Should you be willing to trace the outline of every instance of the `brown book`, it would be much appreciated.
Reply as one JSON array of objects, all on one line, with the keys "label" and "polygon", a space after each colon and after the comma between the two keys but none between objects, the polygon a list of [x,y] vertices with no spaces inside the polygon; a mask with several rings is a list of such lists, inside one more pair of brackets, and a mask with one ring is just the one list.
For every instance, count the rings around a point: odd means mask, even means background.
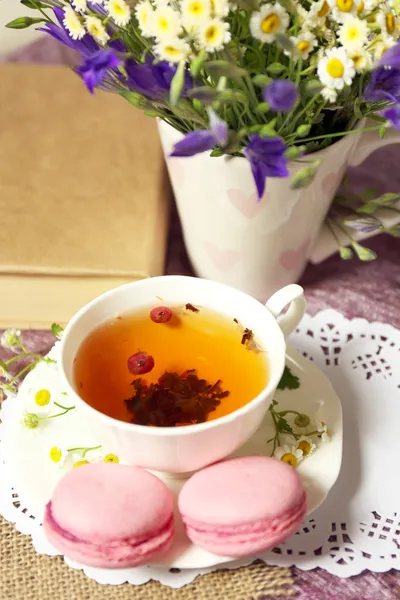
[{"label": "brown book", "polygon": [[0,327],[48,327],[53,321],[64,325],[80,307],[103,292],[124,283],[162,274],[164,264],[170,191],[155,122],[117,95],[101,92],[91,95],[77,76],[64,67],[3,64],[0,70]]}]

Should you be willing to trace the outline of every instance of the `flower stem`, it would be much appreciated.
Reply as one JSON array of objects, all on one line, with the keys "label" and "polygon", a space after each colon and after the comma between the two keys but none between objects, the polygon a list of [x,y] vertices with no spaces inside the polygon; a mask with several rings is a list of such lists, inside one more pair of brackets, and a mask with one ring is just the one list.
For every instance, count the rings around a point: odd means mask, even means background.
[{"label": "flower stem", "polygon": [[322,135],[306,138],[301,140],[301,143],[304,143],[316,140],[337,137],[341,137],[357,133],[361,133],[371,131],[376,131],[380,129],[382,125],[378,126],[363,128],[354,129],[349,131],[335,133],[329,134],[327,133]]}]

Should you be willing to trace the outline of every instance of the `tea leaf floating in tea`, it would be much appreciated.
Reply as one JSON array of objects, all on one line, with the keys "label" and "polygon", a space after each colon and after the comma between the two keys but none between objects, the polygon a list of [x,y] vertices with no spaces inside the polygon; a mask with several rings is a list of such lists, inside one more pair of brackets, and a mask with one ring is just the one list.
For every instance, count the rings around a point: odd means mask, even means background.
[{"label": "tea leaf floating in tea", "polygon": [[150,315],[151,320],[156,323],[165,323],[171,320],[172,316],[172,311],[169,307],[160,306],[151,310]]},{"label": "tea leaf floating in tea", "polygon": [[136,375],[140,375],[148,373],[154,368],[155,362],[153,357],[144,352],[139,351],[133,355],[128,359],[128,368],[131,373]]},{"label": "tea leaf floating in tea", "polygon": [[189,303],[188,302],[185,306],[185,309],[192,312],[199,312],[199,309],[193,305]]},{"label": "tea leaf floating in tea", "polygon": [[241,344],[244,345],[251,341],[253,337],[253,331],[250,329],[246,328],[243,333]]},{"label": "tea leaf floating in tea", "polygon": [[134,380],[132,384],[135,391],[133,397],[125,401],[127,407],[132,416],[131,422],[136,424],[163,427],[169,427],[196,424],[205,422],[210,412],[214,411],[221,401],[229,395],[229,391],[222,390],[220,379],[213,384],[197,376],[196,371],[192,369],[186,371],[180,375],[175,372],[166,372],[159,378],[157,383],[148,384],[141,378]]}]

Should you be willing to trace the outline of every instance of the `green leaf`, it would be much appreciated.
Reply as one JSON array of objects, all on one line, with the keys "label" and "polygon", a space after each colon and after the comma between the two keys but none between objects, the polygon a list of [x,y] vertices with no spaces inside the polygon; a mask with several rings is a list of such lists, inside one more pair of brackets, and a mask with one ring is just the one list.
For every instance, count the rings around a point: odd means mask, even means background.
[{"label": "green leaf", "polygon": [[316,160],[308,166],[300,170],[292,177],[291,182],[291,189],[299,189],[308,186],[313,180],[316,174],[318,168],[321,163],[321,160]]},{"label": "green leaf", "polygon": [[266,102],[262,102],[256,106],[255,111],[259,113],[264,114],[268,112],[270,107],[269,108],[269,104]]},{"label": "green leaf", "polygon": [[213,61],[207,62],[204,66],[206,72],[214,77],[240,78],[245,76],[248,74],[246,70],[240,67],[233,63],[227,61],[221,60],[215,60]]},{"label": "green leaf", "polygon": [[353,103],[353,105],[354,113],[358,120],[363,118],[363,115],[360,109],[360,101],[359,97],[356,97]]},{"label": "green leaf", "polygon": [[385,233],[397,238],[400,238],[400,225],[398,225],[385,229]]},{"label": "green leaf", "polygon": [[354,240],[351,244],[359,259],[365,262],[371,261],[376,259],[377,257],[376,253],[369,249],[363,246]]},{"label": "green leaf", "polygon": [[20,0],[20,3],[26,7],[32,9],[37,9],[42,8],[42,9],[50,7],[49,6],[49,5],[39,1],[40,0]]},{"label": "green leaf", "polygon": [[219,157],[223,155],[223,150],[222,152],[221,148],[215,148],[211,151],[210,156],[213,157]]},{"label": "green leaf", "polygon": [[5,27],[12,29],[24,29],[29,27],[35,24],[43,22],[47,22],[46,20],[42,18],[20,17],[5,25]]},{"label": "green leaf", "polygon": [[223,91],[219,93],[218,98],[219,101],[230,104],[231,103],[241,103],[247,107],[249,104],[249,99],[248,95],[241,91],[237,90],[228,89]]},{"label": "green leaf", "polygon": [[256,87],[263,88],[272,82],[272,78],[271,78],[266,75],[262,74],[259,74],[252,78],[253,83]]},{"label": "green leaf", "polygon": [[272,75],[279,75],[286,71],[288,67],[286,67],[280,63],[276,62],[274,62],[269,65],[266,70]]},{"label": "green leaf", "polygon": [[387,131],[387,126],[385,123],[379,130],[379,135],[381,139],[383,139]]},{"label": "green leaf", "polygon": [[285,366],[283,374],[277,388],[281,390],[290,389],[298,389],[300,386],[300,382],[299,377],[293,374],[289,367]]},{"label": "green leaf", "polygon": [[348,260],[352,258],[353,257],[353,253],[351,249],[349,247],[341,246],[339,248],[339,252],[340,258],[342,258],[344,260]]},{"label": "green leaf", "polygon": [[257,124],[249,127],[248,130],[251,133],[257,133],[262,129],[263,125],[261,124]]},{"label": "green leaf", "polygon": [[371,201],[365,203],[362,207],[357,208],[357,213],[366,214],[373,214],[378,209],[378,205]]},{"label": "green leaf", "polygon": [[188,98],[196,98],[204,104],[212,104],[216,100],[219,95],[218,89],[208,86],[199,86],[201,87],[194,88],[188,91]]},{"label": "green leaf", "polygon": [[206,54],[205,50],[202,50],[195,58],[191,63],[190,66],[190,73],[192,77],[192,78],[196,79],[197,78],[204,63],[205,58]]},{"label": "green leaf", "polygon": [[278,417],[280,418],[277,421],[277,428],[278,432],[283,433],[293,433],[293,430],[286,419],[282,417]]},{"label": "green leaf", "polygon": [[170,87],[170,103],[172,107],[176,107],[181,96],[182,92],[184,88],[185,78],[185,62],[181,61],[178,66],[171,82]]},{"label": "green leaf", "polygon": [[56,337],[60,337],[64,330],[65,329],[56,323],[53,323],[51,326],[51,333]]},{"label": "green leaf", "polygon": [[277,120],[276,118],[275,118],[265,125],[262,126],[259,132],[260,137],[265,138],[271,137],[275,137],[279,134],[275,131],[275,127]]}]

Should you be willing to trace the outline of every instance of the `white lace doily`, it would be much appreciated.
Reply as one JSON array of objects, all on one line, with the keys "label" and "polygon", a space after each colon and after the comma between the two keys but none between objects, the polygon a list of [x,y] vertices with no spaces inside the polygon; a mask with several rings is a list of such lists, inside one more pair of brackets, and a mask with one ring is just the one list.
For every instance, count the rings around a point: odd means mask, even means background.
[{"label": "white lace doily", "polygon": [[[398,425],[400,418],[400,372],[397,368],[400,356],[400,332],[389,325],[368,322],[362,319],[348,320],[335,311],[323,311],[314,317],[306,316],[298,330],[291,336],[290,343],[328,375],[341,399],[344,413],[344,434],[343,465],[338,481],[325,502],[306,522],[299,533],[278,548],[263,555],[263,559],[269,564],[286,566],[293,565],[305,570],[320,567],[340,577],[355,575],[366,569],[379,572],[395,568],[400,569],[400,520],[398,508],[400,504],[400,482],[397,471]],[[19,501],[18,494],[13,489],[0,455],[0,511],[7,520],[14,522],[19,531],[32,536],[35,548],[40,553],[50,554],[48,544],[30,512]],[[194,580],[195,576],[215,570],[211,569],[170,572],[162,568],[140,567],[130,579],[130,583],[141,584],[153,579],[171,587],[180,587]],[[95,569],[85,569],[86,574],[101,583],[122,584],[127,578],[118,569],[105,581]],[[224,568],[235,568],[252,563],[252,558],[224,565]],[[79,567],[72,561],[65,559],[70,566]]]}]

